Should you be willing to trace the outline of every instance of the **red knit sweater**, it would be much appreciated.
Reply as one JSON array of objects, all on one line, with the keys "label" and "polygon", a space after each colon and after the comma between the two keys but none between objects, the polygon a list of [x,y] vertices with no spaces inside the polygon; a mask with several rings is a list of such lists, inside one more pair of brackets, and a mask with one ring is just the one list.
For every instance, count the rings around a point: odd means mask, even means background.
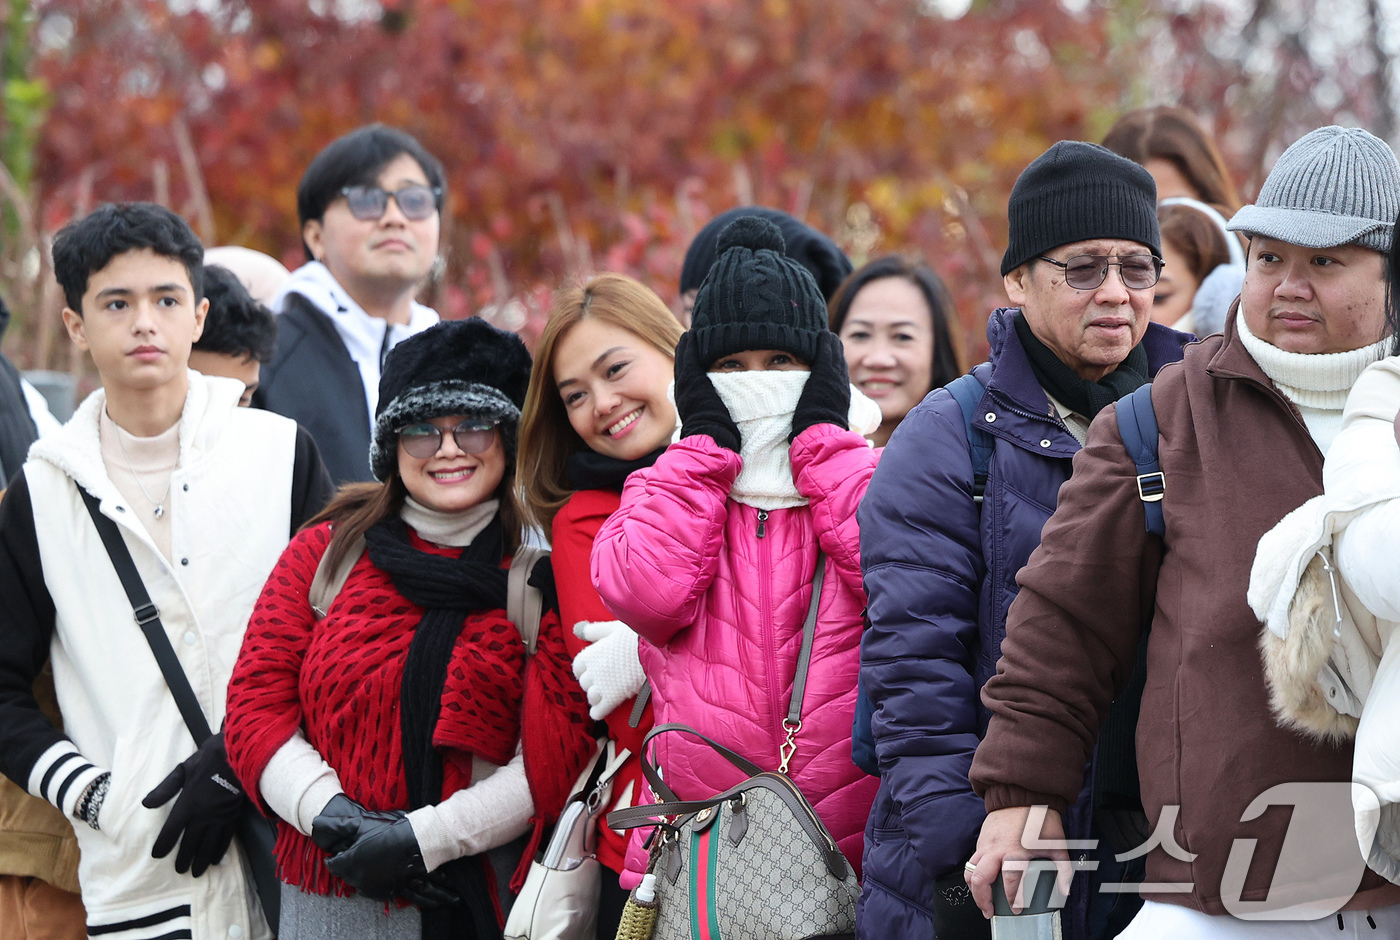
[{"label": "red knit sweater", "polygon": [[[402,597],[366,554],[358,561],[323,621],[316,621],[308,601],[309,586],[330,539],[329,524],[298,533],[278,561],[256,606],[230,683],[225,739],[232,766],[265,813],[258,782],[270,758],[299,727],[336,772],[347,795],[373,810],[408,809],[400,724],[400,694],[404,660],[423,610]],[[472,754],[499,765],[511,760],[525,715],[525,767],[536,806],[536,840],[545,823],[554,819],[591,748],[585,697],[570,673],[557,618],[551,613],[542,624],[537,655],[528,663],[519,633],[502,609],[469,614],[454,647],[433,742],[443,756],[443,799],[470,784]],[[354,890],[327,871],[324,852],[286,822],[280,824],[276,850],[281,879],[313,893],[347,895]],[[412,535],[414,547],[443,555],[459,551],[434,546]]]}]

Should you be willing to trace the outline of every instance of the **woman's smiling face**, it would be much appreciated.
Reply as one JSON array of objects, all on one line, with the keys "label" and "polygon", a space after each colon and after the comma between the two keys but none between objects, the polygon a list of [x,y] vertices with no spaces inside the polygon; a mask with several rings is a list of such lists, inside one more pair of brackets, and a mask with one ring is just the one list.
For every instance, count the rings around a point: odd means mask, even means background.
[{"label": "woman's smiling face", "polygon": [[929,392],[932,381],[935,341],[933,316],[923,292],[909,278],[892,276],[870,281],[853,298],[839,332],[852,382],[880,406],[884,423],[896,424]]},{"label": "woman's smiling face", "polygon": [[397,449],[399,473],[408,492],[415,500],[427,508],[446,513],[461,512],[492,498],[503,478],[506,466],[506,457],[499,429],[493,431],[490,445],[481,453],[469,453],[460,447],[453,432],[457,426],[468,419],[463,415],[440,417],[417,423],[435,426],[441,433],[441,441],[435,453],[428,458],[419,458],[407,453],[401,438]]},{"label": "woman's smiling face", "polygon": [[668,443],[677,423],[676,410],[666,393],[673,376],[673,359],[633,332],[599,319],[586,318],[570,329],[557,343],[552,364],[554,380],[571,425],[591,451],[630,462]]}]

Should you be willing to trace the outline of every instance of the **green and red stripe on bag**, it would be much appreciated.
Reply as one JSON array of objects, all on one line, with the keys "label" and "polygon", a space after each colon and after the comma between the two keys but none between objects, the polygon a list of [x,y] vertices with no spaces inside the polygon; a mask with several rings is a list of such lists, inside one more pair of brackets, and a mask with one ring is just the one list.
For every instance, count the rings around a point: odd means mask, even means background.
[{"label": "green and red stripe on bag", "polygon": [[[784,773],[763,772],[756,765],[686,725],[670,724],[652,729],[643,746],[642,769],[652,787],[666,802],[620,810],[609,815],[608,824],[618,829],[657,825],[652,847],[650,869],[655,875],[659,917],[652,940],[806,940],[853,937],[858,887],[853,870],[799,789]],[[655,735],[677,730],[696,736],[750,777],[738,785],[704,801],[681,801],[670,791],[647,756],[647,745]]]}]

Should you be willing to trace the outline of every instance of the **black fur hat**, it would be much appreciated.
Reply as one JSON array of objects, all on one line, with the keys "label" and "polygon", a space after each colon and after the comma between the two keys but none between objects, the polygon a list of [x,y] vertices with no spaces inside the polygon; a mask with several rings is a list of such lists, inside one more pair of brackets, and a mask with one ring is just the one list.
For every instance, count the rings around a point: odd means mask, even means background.
[{"label": "black fur hat", "polygon": [[386,358],[379,386],[379,399],[370,456],[371,469],[377,479],[386,480],[397,457],[397,432],[403,426],[447,415],[465,415],[498,421],[508,458],[514,460],[518,424],[530,375],[531,359],[523,341],[514,333],[498,329],[479,318],[442,322],[394,346]]}]

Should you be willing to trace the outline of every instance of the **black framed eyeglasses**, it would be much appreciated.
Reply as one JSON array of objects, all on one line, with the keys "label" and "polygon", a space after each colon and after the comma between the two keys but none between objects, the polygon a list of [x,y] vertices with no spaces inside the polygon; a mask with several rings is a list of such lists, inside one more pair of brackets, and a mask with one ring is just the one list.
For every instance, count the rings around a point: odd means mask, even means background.
[{"label": "black framed eyeglasses", "polygon": [[405,218],[411,221],[419,221],[429,218],[437,211],[437,204],[442,188],[411,184],[392,192],[376,186],[346,186],[339,191],[346,199],[351,214],[360,221],[376,221],[385,215],[390,197],[394,199]]},{"label": "black framed eyeglasses", "polygon": [[[400,428],[397,432],[401,446],[410,456],[420,459],[430,458],[437,454],[442,445],[444,431],[437,426],[429,423],[417,423]],[[471,419],[462,422],[451,429],[457,447],[465,453],[475,455],[488,451],[496,439],[497,423],[475,419]]]},{"label": "black framed eyeglasses", "polygon": [[[1095,290],[1105,282],[1110,267],[1118,265],[1124,285],[1130,289],[1142,290],[1154,287],[1159,279],[1163,261],[1149,253],[1117,256],[1097,255],[1077,255],[1063,262],[1044,256],[1036,256],[1042,260],[1062,268],[1065,274],[1065,282],[1069,287],[1079,290]],[[1111,257],[1117,257],[1118,261],[1110,261]]]}]

